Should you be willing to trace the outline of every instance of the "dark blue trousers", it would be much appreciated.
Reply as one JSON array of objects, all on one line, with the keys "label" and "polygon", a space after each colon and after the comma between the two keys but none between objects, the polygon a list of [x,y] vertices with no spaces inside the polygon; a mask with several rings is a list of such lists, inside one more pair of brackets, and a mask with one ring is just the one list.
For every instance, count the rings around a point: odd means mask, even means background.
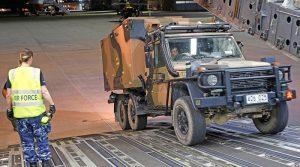
[{"label": "dark blue trousers", "polygon": [[[48,134],[51,130],[51,128],[50,124],[46,125],[41,124],[41,119],[44,115],[43,113],[42,115],[35,117],[31,118],[27,118],[17,119],[18,123],[17,124],[19,134],[21,141],[22,146],[24,155],[27,162],[32,163],[38,162],[40,160],[44,161],[46,160],[50,160],[51,158],[51,153],[49,147],[48,138]],[[37,152],[36,149],[36,145],[37,147]]]}]

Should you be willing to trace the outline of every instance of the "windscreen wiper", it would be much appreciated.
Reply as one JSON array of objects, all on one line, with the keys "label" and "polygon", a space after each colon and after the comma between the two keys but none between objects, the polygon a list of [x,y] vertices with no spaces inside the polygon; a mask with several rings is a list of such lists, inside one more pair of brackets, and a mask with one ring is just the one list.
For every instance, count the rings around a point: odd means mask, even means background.
[{"label": "windscreen wiper", "polygon": [[225,58],[238,57],[235,55],[226,55],[224,56],[223,56],[220,58],[215,61],[217,62]]}]

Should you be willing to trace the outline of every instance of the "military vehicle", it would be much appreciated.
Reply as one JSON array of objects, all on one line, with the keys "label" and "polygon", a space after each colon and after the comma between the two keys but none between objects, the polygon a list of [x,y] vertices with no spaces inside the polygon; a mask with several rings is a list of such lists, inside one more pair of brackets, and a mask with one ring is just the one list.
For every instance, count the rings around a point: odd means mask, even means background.
[{"label": "military vehicle", "polygon": [[128,18],[129,17],[137,17],[143,14],[142,13],[141,7],[147,5],[144,3],[140,3],[140,1],[135,2],[131,2],[127,0],[123,1],[122,1],[115,3],[112,4],[113,7],[116,8],[117,14],[121,16],[120,21],[122,21]]},{"label": "military vehicle", "polygon": [[12,11],[18,11],[19,15],[22,16],[30,16],[34,15],[38,16],[43,13],[44,13],[47,15],[52,15],[52,16],[60,14],[59,15],[71,14],[70,13],[70,12],[60,4],[58,3],[54,0],[21,0],[23,1],[17,0],[3,0],[1,1],[0,2],[0,8],[8,8]]},{"label": "military vehicle", "polygon": [[70,12],[70,11],[64,7],[62,6],[64,5],[60,4],[53,0],[43,0],[43,5],[44,13],[47,15],[53,16],[57,15],[61,15],[63,16],[71,13]]},{"label": "military vehicle", "polygon": [[177,138],[182,144],[190,146],[200,143],[205,139],[206,126],[211,123],[221,124],[231,119],[247,117],[253,119],[254,124],[261,133],[274,134],[284,130],[288,121],[288,110],[287,101],[294,99],[296,95],[295,90],[289,89],[287,84],[291,82],[291,66],[279,66],[272,57],[267,57],[260,61],[246,61],[233,35],[229,31],[231,25],[224,23],[214,23],[211,18],[205,18],[198,22],[188,19],[178,17],[158,18],[129,18],[123,21],[120,25],[116,26],[108,36],[101,40],[104,82],[105,91],[112,91],[108,103],[114,103],[114,109],[115,117],[122,129],[142,130],[146,128],[147,122],[147,117],[166,116],[172,116],[172,121]]}]

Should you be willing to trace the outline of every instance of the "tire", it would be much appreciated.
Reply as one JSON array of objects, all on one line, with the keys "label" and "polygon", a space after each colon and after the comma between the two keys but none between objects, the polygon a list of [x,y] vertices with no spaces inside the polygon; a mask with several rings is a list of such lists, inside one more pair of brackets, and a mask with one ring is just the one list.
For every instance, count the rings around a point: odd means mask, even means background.
[{"label": "tire", "polygon": [[147,125],[147,115],[136,115],[136,104],[133,98],[134,98],[134,96],[130,96],[130,98],[128,102],[128,117],[130,126],[132,130],[136,131],[145,129]]},{"label": "tire", "polygon": [[176,135],[178,139],[183,145],[190,146],[202,143],[204,141],[206,133],[206,123],[205,118],[201,112],[193,109],[193,107],[190,96],[184,96],[177,99],[174,104],[173,111],[173,120],[174,130]]},{"label": "tire", "polygon": [[280,132],[284,130],[287,125],[288,121],[288,107],[286,102],[281,102],[270,112],[270,116],[269,117],[257,118],[253,119],[253,121],[256,127],[261,133],[266,134],[275,134]]},{"label": "tire", "polygon": [[115,108],[116,106],[116,114],[115,114],[119,123],[120,127],[123,129],[121,130],[126,130],[130,129],[130,127],[128,119],[127,106],[125,104],[125,99],[126,101],[125,97],[121,96],[117,98],[116,104]]}]

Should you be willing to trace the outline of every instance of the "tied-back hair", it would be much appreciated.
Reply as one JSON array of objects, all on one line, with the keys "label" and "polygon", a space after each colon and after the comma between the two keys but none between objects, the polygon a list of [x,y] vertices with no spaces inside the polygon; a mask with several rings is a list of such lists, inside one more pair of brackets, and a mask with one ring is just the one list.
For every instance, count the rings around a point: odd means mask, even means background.
[{"label": "tied-back hair", "polygon": [[23,62],[27,63],[29,60],[29,59],[33,57],[33,51],[32,51],[29,49],[27,48],[25,48],[21,50],[19,54],[19,62],[20,66]]}]

